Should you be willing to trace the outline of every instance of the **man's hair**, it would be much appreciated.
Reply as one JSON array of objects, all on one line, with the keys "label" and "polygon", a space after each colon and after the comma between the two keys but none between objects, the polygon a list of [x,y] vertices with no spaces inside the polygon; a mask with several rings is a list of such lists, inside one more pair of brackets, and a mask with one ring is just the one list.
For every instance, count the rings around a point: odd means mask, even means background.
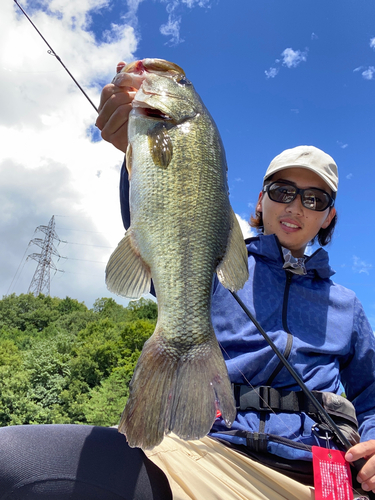
[{"label": "man's hair", "polygon": [[[317,239],[320,245],[323,246],[327,245],[331,241],[337,221],[337,211],[331,222],[327,228],[321,228],[318,233],[308,244],[313,245]],[[249,222],[250,226],[256,229],[261,233],[264,231],[264,227],[262,213],[257,211],[254,216],[252,215]]]}]

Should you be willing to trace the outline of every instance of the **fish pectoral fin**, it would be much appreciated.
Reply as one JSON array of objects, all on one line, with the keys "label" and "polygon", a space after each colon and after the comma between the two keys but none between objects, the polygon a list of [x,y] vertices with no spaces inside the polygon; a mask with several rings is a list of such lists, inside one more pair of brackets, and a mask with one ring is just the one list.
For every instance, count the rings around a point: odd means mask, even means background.
[{"label": "fish pectoral fin", "polygon": [[129,298],[136,299],[140,298],[142,294],[149,292],[151,287],[151,273],[149,268],[145,263],[137,251],[134,241],[131,228],[129,228],[124,237],[120,242],[110,258],[106,267],[106,285],[110,291],[119,295]]},{"label": "fish pectoral fin", "polygon": [[129,181],[131,180],[132,164],[132,145],[129,143],[127,147],[126,154],[126,163],[125,161],[127,172],[128,170],[128,175]]},{"label": "fish pectoral fin", "polygon": [[148,138],[148,142],[151,155],[153,160],[156,165],[164,169],[167,168],[172,159],[173,153],[173,146],[172,141],[168,133],[167,127],[163,123],[159,123],[147,131]]},{"label": "fish pectoral fin", "polygon": [[249,275],[248,268],[248,254],[240,226],[232,209],[230,211],[231,227],[225,255],[216,270],[218,278],[222,285],[232,291],[236,291],[242,288],[248,279]]}]

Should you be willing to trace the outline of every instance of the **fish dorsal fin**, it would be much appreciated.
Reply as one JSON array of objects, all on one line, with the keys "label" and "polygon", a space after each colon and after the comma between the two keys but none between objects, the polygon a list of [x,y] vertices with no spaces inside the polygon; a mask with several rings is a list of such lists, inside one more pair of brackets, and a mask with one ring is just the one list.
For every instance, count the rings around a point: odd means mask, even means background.
[{"label": "fish dorsal fin", "polygon": [[120,242],[110,258],[106,267],[106,283],[109,290],[114,293],[129,298],[136,299],[140,298],[142,294],[149,292],[151,287],[151,275],[149,267],[143,261],[136,249],[131,228],[129,228],[124,237]]},{"label": "fish dorsal fin", "polygon": [[249,275],[248,268],[248,256],[247,249],[245,244],[240,226],[232,209],[230,209],[230,219],[231,227],[226,252],[222,260],[216,270],[218,278],[222,285],[232,291],[236,291],[242,288],[248,279]]}]

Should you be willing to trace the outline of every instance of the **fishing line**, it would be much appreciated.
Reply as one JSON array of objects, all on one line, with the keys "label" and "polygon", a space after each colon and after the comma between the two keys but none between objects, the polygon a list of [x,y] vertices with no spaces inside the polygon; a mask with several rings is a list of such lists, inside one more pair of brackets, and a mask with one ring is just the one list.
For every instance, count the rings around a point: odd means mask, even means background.
[{"label": "fishing line", "polygon": [[282,362],[292,376],[297,382],[301,389],[313,405],[324,422],[339,440],[341,445],[347,450],[352,446],[331,418],[325,411],[315,397],[307,387],[284,356],[275,345],[268,335],[235,292],[231,292],[233,296],[243,310],[253,323]]},{"label": "fishing line", "polygon": [[[261,395],[255,386],[253,386],[239,366],[235,362],[235,367],[241,375],[248,386],[256,392],[260,400],[264,403],[264,407],[268,409],[270,412],[278,417],[279,416],[276,412]],[[238,303],[254,324],[267,341],[268,341],[266,337],[268,337],[264,330],[247,308],[241,300],[236,293],[231,291],[232,295],[236,299]],[[305,451],[311,452],[311,450],[307,444],[302,441],[301,436],[299,436],[289,427],[285,421],[281,419],[281,421],[290,434],[295,437],[297,442],[301,444],[307,450]],[[365,458],[352,463],[353,465],[358,472],[366,462]],[[230,361],[235,361],[235,358],[232,358],[220,342],[219,343],[220,347]],[[373,492],[366,492],[370,499],[374,500],[375,498]],[[359,494],[358,490],[352,485],[352,489],[355,493]],[[277,350],[276,354],[280,352],[276,347],[274,348]],[[320,408],[320,404],[317,401],[317,403]],[[274,345],[271,340],[269,341]],[[350,443],[347,444],[351,447]],[[282,357],[284,356],[280,353]]]},{"label": "fishing line", "polygon": [[[264,407],[268,409],[272,413],[277,416],[280,416],[276,412],[261,395],[255,386],[253,386],[244,373],[239,367],[235,361],[235,358],[231,358],[231,357],[221,343],[219,342],[220,347],[228,358],[229,360],[234,361],[234,364],[237,370],[241,375],[249,387],[254,390],[257,394],[260,400],[264,403]],[[300,444],[305,447],[306,451],[311,451],[308,445],[307,445],[301,440],[301,436],[299,436],[288,426],[284,420],[280,421],[284,424],[285,428],[289,431],[291,435],[293,435]]]},{"label": "fishing line", "polygon": [[[232,358],[221,343],[219,342],[220,347],[227,357],[227,358],[233,362],[237,370],[241,375],[248,386],[256,392],[259,398],[263,403],[265,408],[268,408],[269,411],[275,415],[279,416],[276,412],[262,396],[255,386],[253,386],[246,376],[244,372],[240,368],[236,362],[234,357]],[[291,435],[293,435],[300,444],[305,447],[306,451],[311,451],[308,445],[307,445],[302,441],[301,436],[298,436],[287,424],[284,420],[280,420]]]},{"label": "fishing line", "polygon": [[[278,417],[280,416],[276,412],[261,395],[255,386],[253,386],[244,373],[239,367],[236,362],[234,363],[236,368],[243,378],[248,385],[250,387],[256,392],[260,400],[264,403],[264,407],[268,409],[271,413]],[[299,444],[304,447],[306,451],[311,452],[311,450],[307,444],[302,441],[301,436],[299,436],[289,427],[285,421],[281,419],[281,421],[285,428],[289,431],[290,435],[294,436]],[[220,342],[219,343],[220,347],[230,361],[235,361],[235,358],[232,358]],[[352,485],[351,487],[353,492],[360,494],[360,492]],[[374,497],[369,495],[372,492],[366,492],[370,499],[374,499]]]},{"label": "fishing line", "polygon": [[14,0],[15,3],[19,8],[34,28],[49,48],[48,53],[56,58],[60,63],[72,79],[77,86],[93,107],[98,114],[98,110],[94,104],[86,93],[71,73],[68,69],[64,64],[61,59],[56,53],[32,21],[25,11],[18,2],[17,0]]}]

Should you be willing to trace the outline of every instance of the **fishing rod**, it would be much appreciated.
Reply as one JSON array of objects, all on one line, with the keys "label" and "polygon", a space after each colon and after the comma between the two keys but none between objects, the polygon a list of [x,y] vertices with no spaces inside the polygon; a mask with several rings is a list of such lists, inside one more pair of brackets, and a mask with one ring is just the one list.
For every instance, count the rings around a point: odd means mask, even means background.
[{"label": "fishing rod", "polygon": [[17,0],[14,0],[15,3],[19,8],[34,28],[49,48],[48,53],[56,58],[60,63],[84,95],[93,107],[98,114],[98,110],[94,104],[86,93],[71,73],[68,69],[64,64],[61,59],[56,53],[51,46],[44,37],[30,18],[22,7],[18,2]]},{"label": "fishing rod", "polygon": [[[353,445],[346,438],[327,412],[308,388],[288,361],[273,342],[262,327],[243,302],[237,294],[236,292],[231,291],[232,295],[248,317],[253,323],[286,368],[298,384],[303,392],[315,408],[322,419],[329,429],[337,438],[340,443],[347,452]],[[361,458],[351,463],[358,472],[362,469],[366,462],[365,458]],[[365,492],[371,500],[375,500],[375,494],[371,492]]]}]

